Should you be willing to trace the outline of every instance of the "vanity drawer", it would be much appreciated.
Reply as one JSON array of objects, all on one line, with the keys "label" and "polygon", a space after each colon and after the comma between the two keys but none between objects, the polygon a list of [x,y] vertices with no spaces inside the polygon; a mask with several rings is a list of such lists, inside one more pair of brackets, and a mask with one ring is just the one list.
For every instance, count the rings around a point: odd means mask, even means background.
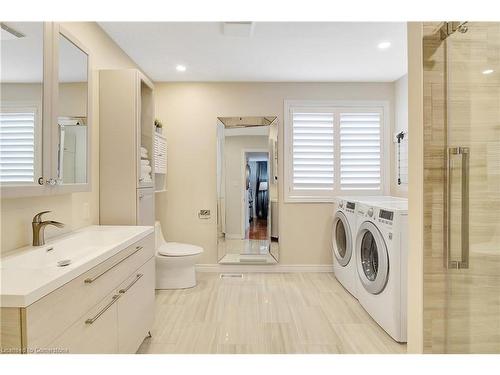
[{"label": "vanity drawer", "polygon": [[118,292],[121,296],[117,303],[118,309],[118,352],[122,354],[131,354],[135,353],[152,327],[154,318],[155,290],[155,260],[153,257],[119,287]]},{"label": "vanity drawer", "polygon": [[87,311],[97,304],[154,255],[154,235],[150,234],[109,259],[100,264],[54,291],[26,308],[26,329],[27,347],[33,349],[45,347],[75,322],[81,315],[83,311]]},{"label": "vanity drawer", "polygon": [[117,336],[118,332],[117,327],[117,304],[121,296],[116,293],[112,293],[107,296],[96,306],[88,311],[55,340],[48,346],[48,352],[53,351],[54,354],[62,353],[81,354],[91,354],[95,353],[106,354],[112,354],[117,352]]}]

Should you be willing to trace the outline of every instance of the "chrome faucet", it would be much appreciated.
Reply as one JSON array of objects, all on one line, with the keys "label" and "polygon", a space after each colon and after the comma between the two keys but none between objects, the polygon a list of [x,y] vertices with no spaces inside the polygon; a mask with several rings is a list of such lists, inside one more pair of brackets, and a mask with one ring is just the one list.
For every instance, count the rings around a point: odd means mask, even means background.
[{"label": "chrome faucet", "polygon": [[46,221],[42,221],[41,218],[43,214],[51,212],[52,211],[44,211],[37,214],[33,217],[32,225],[33,233],[33,241],[32,246],[41,246],[45,244],[44,232],[46,225],[53,225],[59,228],[64,227],[64,224],[59,222],[50,220]]}]

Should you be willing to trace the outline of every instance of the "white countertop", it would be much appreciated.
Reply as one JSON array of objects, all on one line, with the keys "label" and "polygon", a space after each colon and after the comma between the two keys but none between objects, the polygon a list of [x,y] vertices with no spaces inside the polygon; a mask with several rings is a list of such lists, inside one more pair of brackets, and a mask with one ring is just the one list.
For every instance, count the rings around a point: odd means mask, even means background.
[{"label": "white countertop", "polygon": [[[109,258],[141,239],[154,232],[154,228],[150,226],[89,226],[47,241],[45,245],[37,247],[29,246],[12,251],[0,259],[0,307],[26,307]],[[70,259],[72,263],[63,267],[57,266],[58,261]]]}]

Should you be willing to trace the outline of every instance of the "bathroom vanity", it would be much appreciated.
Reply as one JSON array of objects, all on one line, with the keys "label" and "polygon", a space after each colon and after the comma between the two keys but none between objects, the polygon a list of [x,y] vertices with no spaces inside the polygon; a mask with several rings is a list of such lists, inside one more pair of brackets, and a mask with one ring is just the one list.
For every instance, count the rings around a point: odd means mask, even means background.
[{"label": "bathroom vanity", "polygon": [[19,249],[1,259],[0,310],[0,351],[4,353],[135,353],[152,326],[154,317],[155,277],[154,248],[154,233],[152,227],[129,226],[90,226],[50,241],[44,246]]}]

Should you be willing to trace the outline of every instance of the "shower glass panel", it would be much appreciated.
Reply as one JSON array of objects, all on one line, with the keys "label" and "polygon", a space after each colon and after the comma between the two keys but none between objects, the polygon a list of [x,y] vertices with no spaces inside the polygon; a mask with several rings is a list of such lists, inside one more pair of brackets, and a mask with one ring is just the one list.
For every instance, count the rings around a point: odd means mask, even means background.
[{"label": "shower glass panel", "polygon": [[426,231],[424,263],[424,351],[448,353],[500,353],[500,23],[470,22],[451,22],[438,25],[429,23],[424,26],[424,108],[426,185],[424,195],[426,210]]}]

